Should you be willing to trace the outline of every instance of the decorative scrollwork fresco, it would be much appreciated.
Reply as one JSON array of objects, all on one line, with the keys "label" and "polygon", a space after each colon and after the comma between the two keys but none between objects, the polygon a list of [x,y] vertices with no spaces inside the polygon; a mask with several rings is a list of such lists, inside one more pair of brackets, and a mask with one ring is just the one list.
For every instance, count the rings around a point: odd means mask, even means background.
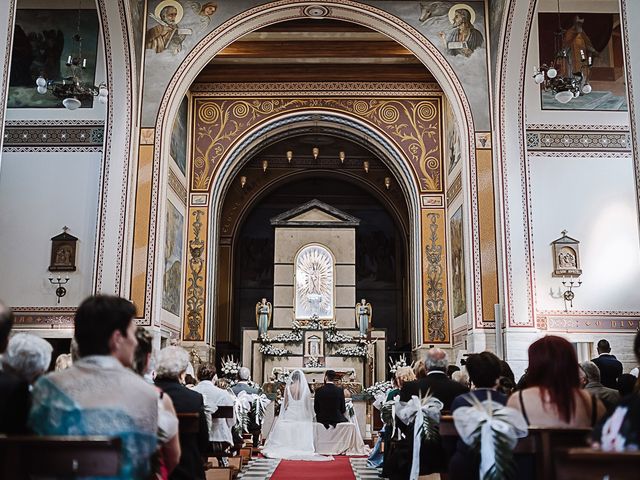
[{"label": "decorative scrollwork fresco", "polygon": [[192,225],[192,237],[189,241],[189,275],[187,281],[187,299],[186,303],[187,309],[185,334],[184,339],[191,341],[198,341],[203,340],[204,312],[204,306],[205,302],[204,293],[204,271],[205,264],[204,251],[205,243],[201,236],[201,230],[203,226],[202,219],[205,212],[199,209],[192,212],[194,219]]},{"label": "decorative scrollwork fresco", "polygon": [[423,269],[424,299],[424,330],[423,334],[425,343],[444,343],[449,342],[449,335],[450,331],[447,318],[445,272],[444,223],[442,212],[423,210],[422,215],[423,251],[424,255],[423,259],[424,265]]},{"label": "decorative scrollwork fresco", "polygon": [[434,96],[415,99],[402,99],[376,98],[368,99],[343,97],[339,98],[248,98],[244,99],[210,98],[195,98],[194,109],[196,113],[194,144],[193,173],[191,179],[192,191],[208,191],[215,170],[235,141],[257,124],[285,114],[309,109],[339,112],[354,116],[378,128],[392,139],[410,162],[422,192],[443,193],[441,146],[441,97]]}]

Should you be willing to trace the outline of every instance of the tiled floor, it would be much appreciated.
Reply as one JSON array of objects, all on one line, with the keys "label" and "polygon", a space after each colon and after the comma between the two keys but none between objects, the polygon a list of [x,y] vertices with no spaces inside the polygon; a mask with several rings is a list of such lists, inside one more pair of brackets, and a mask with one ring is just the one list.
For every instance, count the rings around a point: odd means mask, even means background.
[{"label": "tiled floor", "polygon": [[240,480],[269,480],[281,460],[277,459],[259,458],[254,458],[248,463],[243,472],[239,473],[237,478]]},{"label": "tiled floor", "polygon": [[350,460],[351,464],[356,480],[380,480],[379,473],[382,469],[371,468],[373,467],[367,467],[367,458],[351,458]]}]

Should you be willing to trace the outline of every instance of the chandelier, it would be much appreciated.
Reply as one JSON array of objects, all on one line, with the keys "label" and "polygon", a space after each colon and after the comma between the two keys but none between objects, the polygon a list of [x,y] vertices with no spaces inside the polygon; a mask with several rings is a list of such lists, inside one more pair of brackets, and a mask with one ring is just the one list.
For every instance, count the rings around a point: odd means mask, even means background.
[{"label": "chandelier", "polygon": [[75,47],[67,58],[66,65],[68,69],[68,76],[55,80],[47,79],[41,74],[36,80],[36,89],[39,94],[46,94],[49,92],[57,98],[61,99],[63,106],[69,110],[75,110],[81,106],[83,100],[88,100],[96,96],[101,104],[106,104],[109,92],[106,83],[101,83],[97,86],[82,81],[82,72],[87,66],[87,59],[82,56],[82,37],[80,33],[81,5],[79,5],[78,14],[77,29],[76,34],[72,37]]},{"label": "chandelier", "polygon": [[585,37],[582,27],[583,19],[576,15],[573,26],[568,30],[562,28],[560,16],[560,0],[557,1],[557,9],[558,29],[554,33],[554,46],[555,58],[550,62],[534,68],[534,81],[542,87],[544,91],[550,91],[558,102],[565,104],[583,94],[589,94],[592,90],[592,86],[588,83],[590,70],[593,64],[592,52],[588,51],[586,43],[582,45],[576,39]]}]

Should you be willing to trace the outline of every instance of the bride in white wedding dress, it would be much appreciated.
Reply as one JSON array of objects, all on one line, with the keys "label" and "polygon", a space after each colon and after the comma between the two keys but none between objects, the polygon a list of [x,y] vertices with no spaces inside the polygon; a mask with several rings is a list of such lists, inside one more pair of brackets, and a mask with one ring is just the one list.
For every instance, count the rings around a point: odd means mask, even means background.
[{"label": "bride in white wedding dress", "polygon": [[280,413],[274,424],[262,450],[263,455],[270,458],[297,460],[324,461],[333,460],[333,457],[320,455],[315,453],[313,423],[314,414],[311,399],[311,393],[304,373],[300,370],[295,370],[292,374],[286,385]]}]

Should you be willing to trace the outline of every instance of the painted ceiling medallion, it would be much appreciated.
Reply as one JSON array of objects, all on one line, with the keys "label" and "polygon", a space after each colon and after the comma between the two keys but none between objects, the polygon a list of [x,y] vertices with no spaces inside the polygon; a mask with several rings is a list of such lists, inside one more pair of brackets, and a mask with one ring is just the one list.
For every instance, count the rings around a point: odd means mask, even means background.
[{"label": "painted ceiling medallion", "polygon": [[322,18],[328,16],[330,12],[329,8],[319,5],[312,5],[304,8],[303,13],[307,16],[313,18]]}]

